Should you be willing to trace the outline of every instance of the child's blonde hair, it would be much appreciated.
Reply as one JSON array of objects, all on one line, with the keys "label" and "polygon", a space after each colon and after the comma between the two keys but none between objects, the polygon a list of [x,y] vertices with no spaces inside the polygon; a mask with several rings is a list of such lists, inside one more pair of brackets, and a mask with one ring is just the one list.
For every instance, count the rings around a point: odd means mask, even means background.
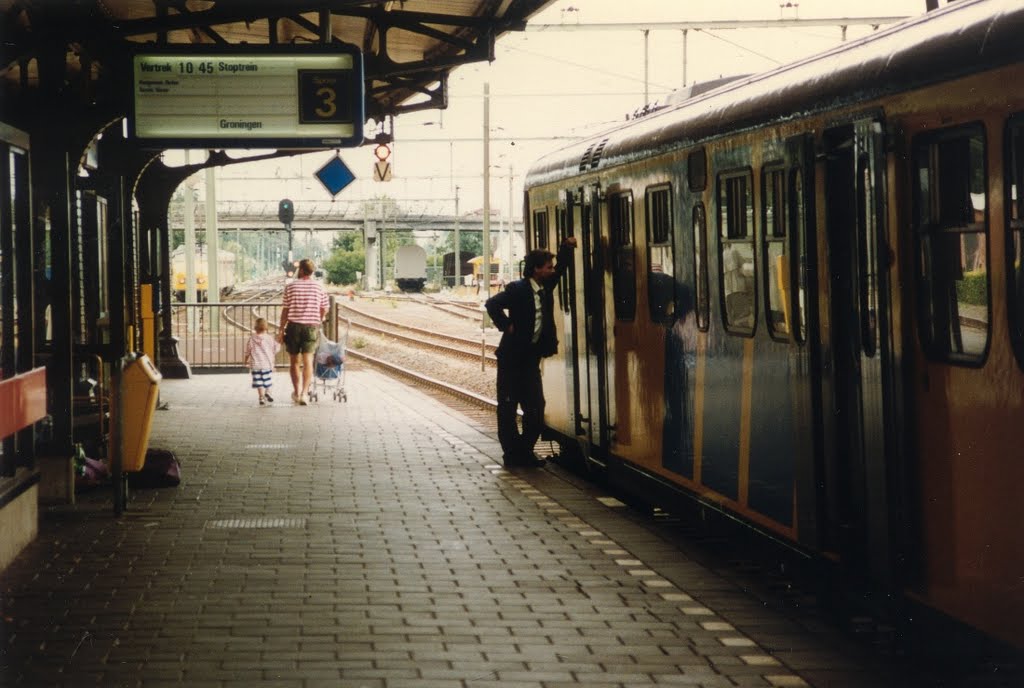
[{"label": "child's blonde hair", "polygon": [[268,328],[268,324],[265,318],[260,317],[255,320],[254,324],[254,328],[255,332],[260,333],[266,332]]}]

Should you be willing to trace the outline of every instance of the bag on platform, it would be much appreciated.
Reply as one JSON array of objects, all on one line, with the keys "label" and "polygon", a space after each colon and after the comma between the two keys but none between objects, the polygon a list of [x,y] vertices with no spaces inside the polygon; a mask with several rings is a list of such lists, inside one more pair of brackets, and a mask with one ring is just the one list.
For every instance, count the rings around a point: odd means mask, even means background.
[{"label": "bag on platform", "polygon": [[151,449],[146,452],[143,468],[139,471],[128,473],[128,485],[133,488],[150,488],[175,487],[180,484],[181,476],[180,464],[171,450]]}]

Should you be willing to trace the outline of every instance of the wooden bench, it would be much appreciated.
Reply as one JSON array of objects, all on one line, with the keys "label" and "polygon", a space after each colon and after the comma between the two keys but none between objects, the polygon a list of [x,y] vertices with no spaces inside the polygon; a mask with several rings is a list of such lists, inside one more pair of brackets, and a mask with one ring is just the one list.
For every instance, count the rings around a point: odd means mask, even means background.
[{"label": "wooden bench", "polygon": [[[0,572],[4,569],[28,543],[35,539],[38,529],[37,486],[40,482],[40,472],[31,460],[27,466],[18,466],[19,453],[15,451],[0,458],[3,469],[0,473],[0,531],[3,535],[0,539]],[[5,440],[45,418],[47,413],[46,369],[41,367],[0,381],[0,439]]]},{"label": "wooden bench", "polygon": [[0,409],[4,409],[0,416],[0,439],[5,439],[43,419],[46,415],[46,368],[40,367],[11,378],[0,380]]}]

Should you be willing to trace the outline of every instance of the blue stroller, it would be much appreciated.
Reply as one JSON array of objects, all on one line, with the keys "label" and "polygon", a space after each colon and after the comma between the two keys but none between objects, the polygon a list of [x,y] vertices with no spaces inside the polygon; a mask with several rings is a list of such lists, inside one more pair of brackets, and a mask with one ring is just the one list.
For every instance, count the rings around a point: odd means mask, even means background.
[{"label": "blue stroller", "polygon": [[344,387],[345,369],[345,345],[343,341],[337,342],[327,339],[321,332],[314,358],[314,381],[309,390],[309,397],[311,401],[318,401],[321,394],[325,396],[330,391],[335,401],[342,401],[347,402],[347,395]]}]

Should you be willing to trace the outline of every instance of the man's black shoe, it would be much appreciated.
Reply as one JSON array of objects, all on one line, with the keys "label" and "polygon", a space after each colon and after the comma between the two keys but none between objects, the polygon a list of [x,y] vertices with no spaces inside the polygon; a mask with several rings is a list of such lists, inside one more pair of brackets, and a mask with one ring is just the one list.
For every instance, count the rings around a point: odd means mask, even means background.
[{"label": "man's black shoe", "polygon": [[527,467],[541,467],[545,465],[546,461],[540,458],[533,452],[530,452],[518,458],[516,465]]}]

